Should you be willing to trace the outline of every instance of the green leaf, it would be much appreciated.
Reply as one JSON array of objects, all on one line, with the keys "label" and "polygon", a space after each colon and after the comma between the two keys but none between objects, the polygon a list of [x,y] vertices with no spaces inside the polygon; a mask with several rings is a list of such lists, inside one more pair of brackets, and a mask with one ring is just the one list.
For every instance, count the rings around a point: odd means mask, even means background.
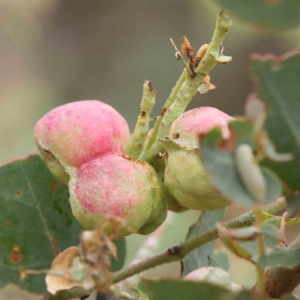
[{"label": "green leaf", "polygon": [[[2,233],[0,248],[0,257],[1,261],[0,274],[5,274],[5,276],[0,276],[0,287],[10,283],[14,283],[27,290],[38,293],[46,293],[46,286],[44,281],[45,275],[29,275],[23,280],[20,279],[20,270],[34,269],[33,270],[49,269],[54,258],[58,252],[79,243],[79,234],[81,227],[72,214],[69,203],[69,195],[68,188],[54,178],[45,165],[40,159],[38,155],[34,155],[24,159],[18,160],[0,167],[0,229]],[[125,248],[124,241],[120,241],[118,244],[120,247],[118,262],[113,263],[113,269],[115,270],[121,267],[124,261],[125,255]]]},{"label": "green leaf", "polygon": [[238,120],[232,120],[234,121],[230,121],[228,125],[230,130],[231,134],[230,140],[233,140],[235,148],[239,145],[242,144],[247,144],[251,146],[253,148],[255,148],[254,131],[254,125],[246,121]]},{"label": "green leaf", "polygon": [[[243,182],[236,165],[236,161],[234,156],[236,147],[241,144],[246,144],[255,149],[254,130],[253,125],[248,122],[239,120],[236,120],[229,123],[229,126],[231,133],[229,140],[222,141],[221,136],[216,134],[217,132],[215,129],[209,132],[201,141],[201,154],[203,163],[209,175],[211,181],[219,191],[233,201],[244,206],[252,206],[259,201],[255,198],[250,192]],[[261,170],[266,182],[266,197],[265,202],[268,203],[273,201],[280,197],[282,193],[282,188],[280,180],[274,172],[264,167]]]},{"label": "green leaf", "polygon": [[222,138],[222,134],[220,128],[215,128],[211,130],[210,130],[205,137],[205,142],[207,146],[216,147],[219,142],[221,142]]},{"label": "green leaf", "polygon": [[212,258],[220,268],[224,269],[225,271],[229,272],[230,268],[230,261],[228,256],[226,252],[222,251],[217,251],[213,253]]},{"label": "green leaf", "polygon": [[[74,287],[74,288],[67,290],[58,291],[55,295],[55,297],[53,294],[49,300],[64,300],[77,299],[80,297],[87,295],[87,293],[83,288],[79,287]],[[46,299],[48,299],[46,295],[45,298]],[[39,300],[43,300],[44,298],[43,298]]]},{"label": "green leaf", "polygon": [[211,181],[221,193],[225,195],[232,200],[237,203],[244,206],[252,206],[256,200],[250,194],[246,189],[242,183],[235,165],[233,157],[231,154],[213,147],[206,145],[205,142],[201,146],[202,160],[205,167],[209,175]]},{"label": "green leaf", "polygon": [[[294,194],[289,194],[286,196],[286,200],[288,208],[289,209],[287,209],[289,217],[294,217],[298,215],[299,215],[300,209],[300,196],[299,194],[293,195]],[[300,217],[296,218],[294,219],[300,219],[298,218]]]},{"label": "green leaf", "polygon": [[211,256],[208,255],[208,266],[211,267],[216,268],[220,268],[222,269],[218,262]]},{"label": "green leaf", "polygon": [[87,300],[96,300],[97,296],[96,295],[97,291],[93,290],[95,291],[92,291]]},{"label": "green leaf", "polygon": [[266,236],[269,236],[275,239],[274,243],[272,244],[276,245],[279,240],[280,242],[282,235],[282,234],[279,229],[279,225],[276,219],[268,219],[263,222],[262,227],[260,230],[261,233]]},{"label": "green leaf", "polygon": [[275,247],[271,252],[260,257],[259,262],[259,264],[262,268],[278,266],[282,267],[291,268],[295,268],[299,266],[300,264],[300,248],[296,249],[290,249]]},{"label": "green leaf", "polygon": [[295,158],[287,162],[277,162],[266,159],[263,164],[274,171],[292,191],[300,190],[300,146],[299,142],[300,138],[300,96],[300,87],[299,83],[300,77],[300,53],[298,50],[289,53],[279,58],[271,55],[265,56],[256,55],[252,57],[252,76],[257,84],[258,98],[265,102],[267,111],[267,116],[265,128],[275,146],[278,153],[292,153]]},{"label": "green leaf", "polygon": [[235,295],[227,296],[221,300],[260,300],[269,299],[260,294],[254,293],[250,291],[246,290],[244,290]]},{"label": "green leaf", "polygon": [[156,280],[149,280],[143,279],[140,285],[142,289],[146,292],[150,300],[186,300],[205,299],[216,300],[223,299],[222,297],[230,294],[230,292],[223,288],[216,285],[204,282],[195,282],[172,279]]},{"label": "green leaf", "polygon": [[293,249],[300,248],[300,232],[289,245],[289,249]]},{"label": "green leaf", "polygon": [[284,296],[280,299],[285,300],[293,300],[300,299],[294,295],[287,295],[285,296]]},{"label": "green leaf", "polygon": [[231,0],[216,0],[221,6],[226,8],[237,17],[242,20],[249,23],[260,26],[264,28],[270,29],[275,31],[294,27],[300,24],[300,8],[298,0],[253,0],[249,1]]},{"label": "green leaf", "polygon": [[279,198],[282,194],[282,186],[280,181],[276,174],[269,169],[265,167],[263,167],[261,168],[264,178],[265,178],[266,188],[267,193],[266,194],[266,200],[265,202],[269,203]]},{"label": "green leaf", "polygon": [[265,252],[269,251],[278,245],[281,237],[281,235],[278,228],[274,225],[278,220],[268,220],[263,222],[261,229],[253,226],[243,228],[235,229],[229,228],[220,223],[217,226],[219,236],[225,246],[239,257],[248,260],[253,263],[256,264],[259,258],[258,240],[257,239],[258,235],[262,235],[264,240]]},{"label": "green leaf", "polygon": [[[277,220],[273,219],[269,219],[269,220],[264,221],[262,225],[261,232],[263,234],[263,238],[265,247],[265,252],[269,252],[273,248],[277,247],[280,242],[282,237],[282,233],[280,232]],[[259,251],[256,247],[257,255],[258,256]],[[257,246],[257,242],[256,245]]]},{"label": "green leaf", "polygon": [[[281,224],[282,218],[283,217],[273,215],[271,214],[265,213],[267,212],[262,211],[262,213],[264,220],[271,220],[276,221],[276,224],[279,225]],[[286,226],[298,224],[300,221],[300,217],[295,217],[297,218],[288,218],[285,223]]]},{"label": "green leaf", "polygon": [[113,272],[115,272],[119,270],[123,267],[125,261],[126,255],[126,245],[125,238],[123,238],[113,241],[117,248],[117,259],[116,259],[112,257],[110,270]]},{"label": "green leaf", "polygon": [[241,244],[241,240],[251,240],[255,239],[258,229],[254,227],[242,228],[242,232],[241,229],[230,229],[220,223],[217,226],[219,237],[223,243],[226,248],[239,257],[248,260],[253,263],[255,262],[254,251],[248,247],[245,247],[246,242],[242,243]]},{"label": "green leaf", "polygon": [[262,295],[257,294],[247,290],[243,290],[238,293],[228,291],[221,287],[210,283],[204,282],[197,282],[178,280],[165,280],[151,280],[143,279],[140,286],[148,295],[150,300],[197,300],[195,299],[204,300],[245,300],[263,300],[267,298]]},{"label": "green leaf", "polygon": [[[214,242],[209,242],[194,250],[188,255],[183,259],[183,263],[184,267],[183,274],[184,276],[197,269],[202,267],[209,266],[209,255],[213,254],[214,246]],[[208,211],[204,213],[201,212],[202,218],[200,217],[198,222],[197,222],[190,227],[186,239],[187,240],[204,232],[215,227],[215,224],[223,218],[225,213],[225,209],[221,209],[214,211]]]}]

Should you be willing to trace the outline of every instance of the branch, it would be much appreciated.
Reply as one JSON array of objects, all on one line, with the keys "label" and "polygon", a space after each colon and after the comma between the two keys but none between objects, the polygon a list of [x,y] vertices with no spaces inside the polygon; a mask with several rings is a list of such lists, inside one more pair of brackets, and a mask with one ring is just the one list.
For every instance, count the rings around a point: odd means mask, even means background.
[{"label": "branch", "polygon": [[[184,242],[180,245],[175,246],[162,253],[147,260],[145,260],[114,273],[113,276],[113,282],[116,283],[124,279],[144,271],[148,269],[153,268],[159,265],[176,261],[180,261],[192,251],[197,248],[205,244],[218,238],[218,233],[216,228],[209,230]],[[250,226],[254,223],[255,219],[255,215],[253,211],[250,211],[224,224],[232,228],[237,228]],[[286,206],[285,198],[281,198],[269,204],[262,207],[262,211],[267,213],[272,214],[280,210]]]},{"label": "branch", "polygon": [[157,92],[150,81],[145,80],[143,86],[143,95],[141,105],[141,112],[138,118],[134,132],[132,136],[130,152],[132,157],[136,158],[140,155],[143,146],[146,139],[147,134],[149,130],[149,122],[150,114],[155,103],[156,94]]},{"label": "branch", "polygon": [[[262,268],[257,264],[256,264],[257,284],[257,289],[260,294],[264,294],[265,277],[264,269]],[[254,211],[255,211],[255,215],[256,221],[255,219],[256,227],[261,229],[263,221],[263,216],[260,207],[256,207]],[[259,254],[261,256],[265,254],[265,248],[263,236],[262,234],[258,234],[258,238],[257,238]]]},{"label": "branch", "polygon": [[[161,116],[154,128],[159,129],[157,135],[156,130],[152,138],[153,145],[145,152],[141,155],[139,159],[151,163],[158,152],[163,152],[164,148],[162,144],[157,140],[157,136],[164,139],[168,134],[172,122],[184,112],[187,106],[197,92],[197,90],[206,77],[217,62],[224,63],[231,61],[228,57],[223,56],[221,52],[223,41],[227,32],[232,25],[232,21],[222,10],[217,16],[216,27],[210,44],[204,56],[199,64],[194,71],[195,76],[190,76],[185,70],[174,89],[165,106]],[[185,78],[184,82],[181,81]]]},{"label": "branch", "polygon": [[157,140],[160,126],[164,115],[166,111],[167,111],[174,101],[179,90],[186,78],[186,70],[185,68],[180,77],[168,98],[162,110],[160,115],[157,118],[150,138],[141,155],[141,160],[143,160],[143,158],[148,150]]}]

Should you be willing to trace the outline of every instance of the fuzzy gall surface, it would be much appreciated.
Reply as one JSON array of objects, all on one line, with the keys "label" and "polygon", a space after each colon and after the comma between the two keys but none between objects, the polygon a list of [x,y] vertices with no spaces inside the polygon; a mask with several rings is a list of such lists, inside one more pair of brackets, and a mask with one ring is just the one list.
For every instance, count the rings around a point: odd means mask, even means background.
[{"label": "fuzzy gall surface", "polygon": [[166,187],[164,182],[165,166],[165,159],[163,158],[157,158],[156,162],[151,163],[155,170],[161,186],[162,194],[163,199],[167,202],[168,210],[178,213],[183,212],[187,210],[187,208],[181,205],[171,194]]},{"label": "fuzzy gall surface", "polygon": [[199,147],[199,135],[205,134],[212,129],[216,127],[220,128],[222,132],[223,138],[228,138],[230,134],[228,127],[228,122],[234,119],[225,113],[215,108],[211,107],[200,107],[187,111],[176,119],[172,124],[171,129],[170,127],[169,137],[178,143],[182,145],[195,148]]},{"label": "fuzzy gall surface", "polygon": [[166,154],[165,158],[166,164],[165,175],[164,179],[165,185],[174,198],[183,206],[190,209],[208,211],[220,209],[230,205],[231,201],[220,194],[210,182],[208,176],[199,156],[198,150],[199,146],[199,135],[205,134],[210,130],[216,127],[220,127],[224,138],[229,137],[230,133],[228,126],[228,122],[233,118],[215,108],[209,107],[201,107],[186,112],[175,120],[172,125],[169,134],[170,140],[165,141]]},{"label": "fuzzy gall surface", "polygon": [[94,229],[96,225],[105,222],[108,216],[116,216],[120,217],[126,221],[126,227],[121,234],[124,236],[129,234],[133,231],[142,234],[148,234],[155,230],[165,220],[167,211],[165,202],[162,197],[160,185],[154,169],[148,163],[135,160],[126,156],[114,155],[99,158],[91,161],[81,166],[71,178],[69,183],[70,199],[73,214],[85,229],[90,230]]},{"label": "fuzzy gall surface", "polygon": [[[157,157],[152,163],[152,165],[155,170],[159,180],[162,192],[162,196],[165,201],[167,202],[168,210],[179,213],[187,210],[187,208],[182,206],[170,193],[167,189],[164,183],[165,163],[165,159],[163,158]],[[148,142],[153,132],[153,128],[148,131],[146,139],[145,144]]]},{"label": "fuzzy gall surface", "polygon": [[183,206],[190,209],[208,211],[217,210],[229,206],[232,202],[221,194],[210,182],[204,166],[201,161],[197,150],[186,150],[175,145],[167,146],[166,168],[164,181],[167,188],[176,200]]},{"label": "fuzzy gall surface", "polygon": [[[94,100],[86,100],[66,104],[53,109],[41,118],[36,125],[34,131],[34,139],[42,158],[56,177],[63,177],[60,180],[64,177],[62,172],[68,167],[78,167],[91,160],[109,154],[124,154],[128,150],[130,139],[130,134],[127,122],[114,108],[100,101]],[[62,180],[68,182],[68,178]]]}]

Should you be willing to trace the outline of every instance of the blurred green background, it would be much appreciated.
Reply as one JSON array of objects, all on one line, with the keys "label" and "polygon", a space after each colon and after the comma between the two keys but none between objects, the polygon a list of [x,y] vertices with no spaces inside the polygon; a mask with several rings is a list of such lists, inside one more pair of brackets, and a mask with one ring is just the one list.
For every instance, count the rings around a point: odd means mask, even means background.
[{"label": "blurred green background", "polygon": [[[181,37],[185,34],[196,49],[205,43],[209,43],[214,29],[215,16],[221,8],[211,0],[135,0],[0,0],[0,57],[1,61],[0,76],[0,137],[1,141],[0,158],[1,163],[36,151],[32,135],[33,128],[38,119],[51,109],[68,102],[86,99],[98,99],[111,105],[125,117],[132,131],[138,114],[144,79],[151,80],[158,92],[156,105],[152,116],[158,115],[164,102],[182,71],[182,65],[174,58],[174,50],[168,39],[172,38],[179,48],[181,41]],[[211,73],[211,80],[218,88],[205,95],[196,96],[189,107],[214,106],[231,115],[242,114],[245,101],[252,88],[252,83],[248,74],[250,53],[273,53],[279,55],[299,46],[299,29],[280,32],[269,32],[264,27],[245,24],[234,18],[234,25],[225,39],[225,54],[233,56],[233,62],[225,66],[218,65]],[[187,212],[176,216],[169,227],[159,251],[184,240],[188,226],[198,217],[196,212]],[[254,270],[250,265],[233,257],[231,271],[234,281],[250,288],[255,282]],[[132,259],[144,237],[131,235],[128,239],[128,252],[127,263]],[[150,271],[151,276],[162,274],[177,276],[180,270],[180,264],[173,264]],[[227,219],[241,213],[241,208],[234,206],[227,211]],[[290,239],[299,229],[296,225],[289,233]],[[4,299],[16,299],[11,293],[5,294]]]}]

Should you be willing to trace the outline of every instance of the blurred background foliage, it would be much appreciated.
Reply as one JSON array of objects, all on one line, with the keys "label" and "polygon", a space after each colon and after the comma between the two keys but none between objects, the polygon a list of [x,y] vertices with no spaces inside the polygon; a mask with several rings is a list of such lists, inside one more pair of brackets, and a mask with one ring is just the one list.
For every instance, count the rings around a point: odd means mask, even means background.
[{"label": "blurred background foliage", "polygon": [[[182,71],[182,65],[174,58],[174,50],[169,41],[171,37],[179,47],[182,35],[186,35],[196,49],[205,43],[209,43],[214,29],[215,16],[220,9],[219,3],[227,1],[197,0],[172,0],[167,1],[155,0],[109,0],[0,0],[0,57],[1,61],[0,76],[0,162],[3,163],[14,158],[36,151],[32,136],[32,131],[37,120],[52,108],[73,101],[87,99],[98,99],[111,105],[125,117],[132,131],[139,111],[143,80],[151,80],[158,92],[156,105],[152,116],[158,115],[164,102]],[[214,106],[233,116],[242,114],[245,101],[252,88],[252,83],[248,76],[249,57],[250,53],[272,53],[279,55],[299,46],[299,28],[280,31],[277,26],[274,30],[259,21],[253,24],[245,23],[234,16],[234,25],[225,40],[225,54],[233,56],[233,61],[225,66],[218,66],[211,72],[211,80],[218,88],[205,95],[196,96],[189,107]],[[169,228],[159,250],[163,250],[167,247],[184,240],[188,227],[199,215],[194,212],[186,212],[176,216]],[[255,282],[254,269],[246,262],[232,257],[231,272],[234,281],[251,288]],[[180,271],[180,264],[171,264],[148,272],[152,275],[178,275]],[[140,236],[129,236],[127,263],[132,259],[144,237]],[[226,219],[230,219],[243,211],[239,206],[233,206],[227,212]],[[282,0],[258,0],[271,7],[282,4]],[[295,226],[289,232],[290,239],[298,231],[299,227]],[[5,299],[14,299],[13,294],[6,291]]]}]

